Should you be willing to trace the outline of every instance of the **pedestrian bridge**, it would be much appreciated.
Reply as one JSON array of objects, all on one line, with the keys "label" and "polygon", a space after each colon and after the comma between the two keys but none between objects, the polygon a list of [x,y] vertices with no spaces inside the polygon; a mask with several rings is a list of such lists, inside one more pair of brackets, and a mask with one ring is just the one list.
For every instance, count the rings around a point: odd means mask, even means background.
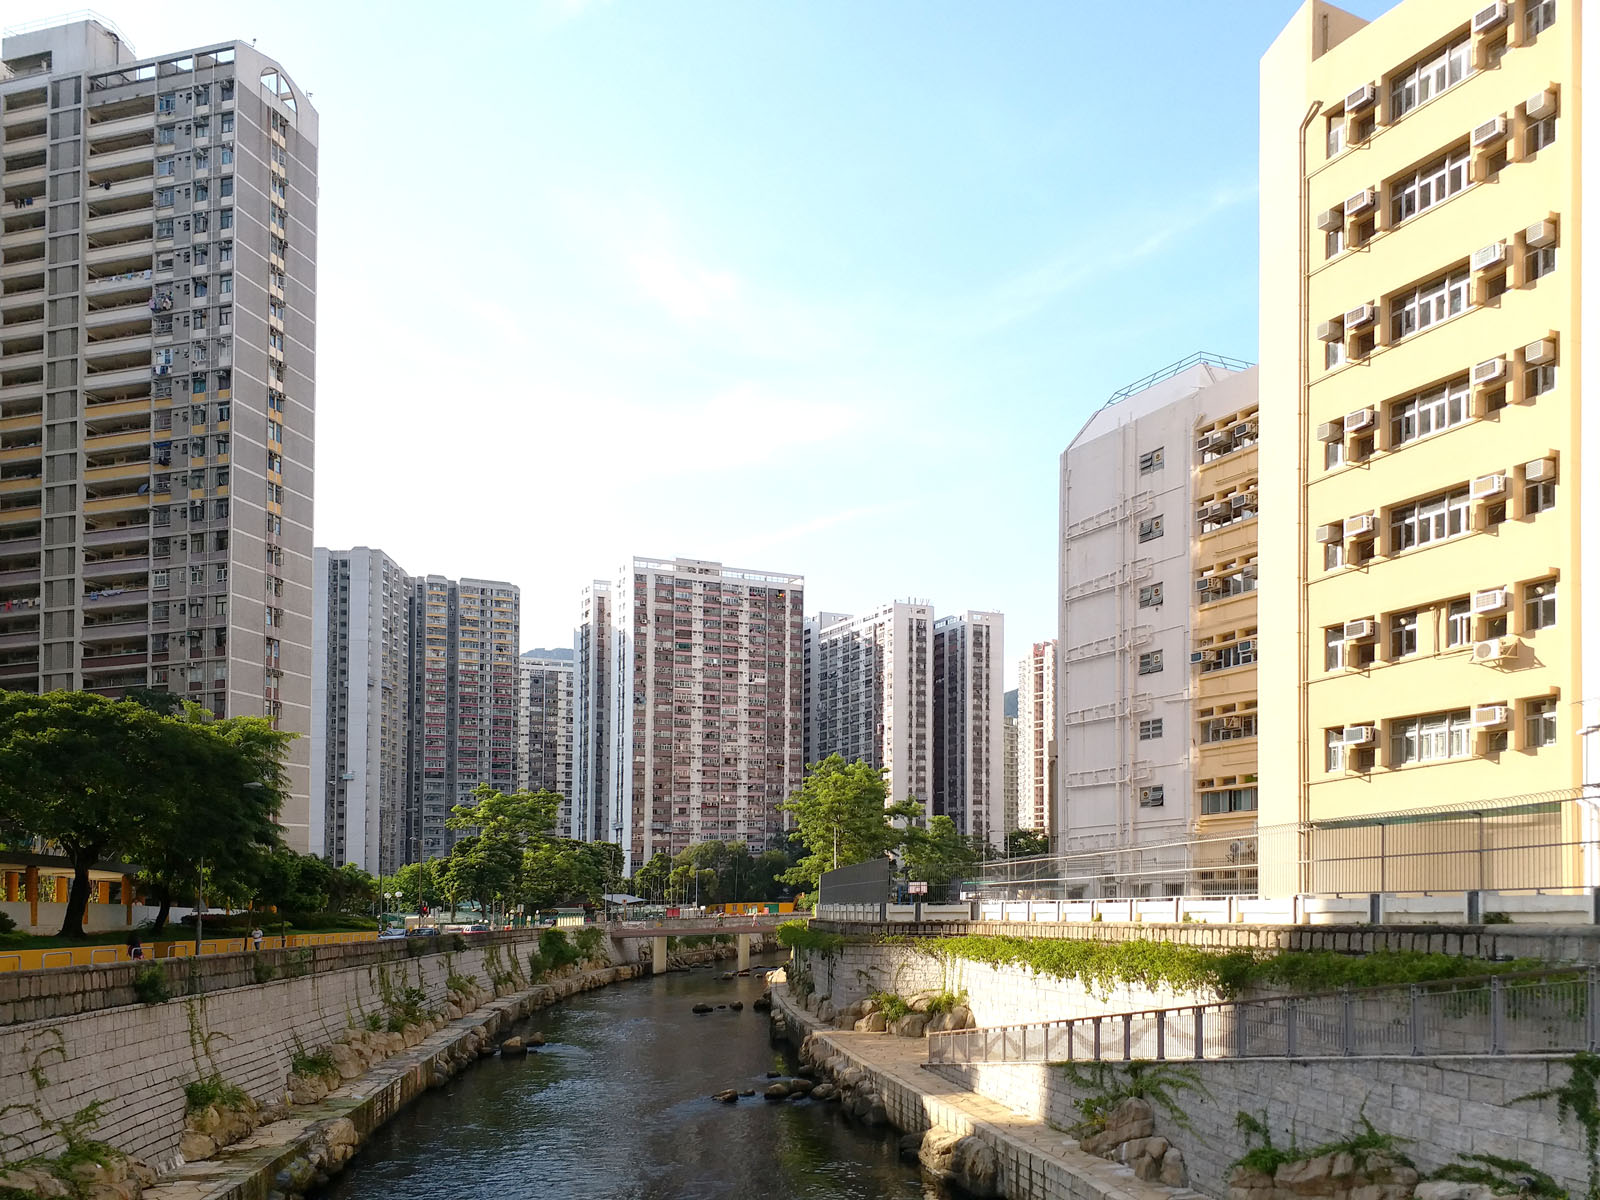
[{"label": "pedestrian bridge", "polygon": [[719,921],[714,917],[685,917],[643,921],[609,921],[605,927],[609,936],[617,941],[651,938],[653,974],[661,974],[667,971],[668,937],[685,937],[727,935],[736,938],[737,954],[737,970],[749,969],[751,938],[756,935],[769,933],[786,920],[796,920],[795,914],[763,914],[756,916],[740,916]]}]

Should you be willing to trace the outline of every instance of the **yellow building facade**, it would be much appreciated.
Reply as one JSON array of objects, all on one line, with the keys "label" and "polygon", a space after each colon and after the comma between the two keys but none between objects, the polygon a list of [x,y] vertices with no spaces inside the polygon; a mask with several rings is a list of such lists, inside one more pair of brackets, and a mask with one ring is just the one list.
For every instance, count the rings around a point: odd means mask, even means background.
[{"label": "yellow building facade", "polygon": [[[1585,806],[1565,801],[1589,778],[1600,671],[1594,642],[1600,628],[1585,580],[1600,580],[1600,404],[1581,404],[1582,368],[1582,6],[1573,0],[1405,0],[1371,23],[1312,0],[1261,60],[1261,406],[1270,413],[1261,435],[1261,557],[1269,582],[1259,621],[1270,653],[1261,663],[1260,826],[1289,832],[1262,843],[1264,891],[1512,887],[1510,858],[1431,853],[1465,848],[1474,826],[1452,819],[1409,832],[1408,858],[1372,870],[1396,815],[1465,804],[1500,807],[1520,802],[1528,816],[1495,829],[1540,846],[1576,841]],[[1576,852],[1562,856],[1558,882],[1579,882],[1585,866]],[[1345,865],[1318,873],[1319,857]]]}]

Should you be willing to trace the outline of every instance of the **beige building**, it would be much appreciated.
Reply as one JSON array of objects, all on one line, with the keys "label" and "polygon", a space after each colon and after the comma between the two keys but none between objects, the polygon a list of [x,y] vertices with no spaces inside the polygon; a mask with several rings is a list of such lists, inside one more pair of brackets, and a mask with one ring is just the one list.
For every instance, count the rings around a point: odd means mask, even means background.
[{"label": "beige building", "polygon": [[[1596,778],[1600,688],[1600,405],[1582,402],[1582,349],[1600,343],[1581,297],[1596,260],[1581,238],[1583,164],[1600,122],[1584,105],[1583,66],[1600,38],[1600,14],[1574,0],[1405,0],[1371,24],[1320,1],[1304,6],[1261,61],[1261,393],[1279,407],[1261,431],[1261,553],[1279,597],[1263,609],[1261,827],[1312,826],[1312,836],[1262,845],[1265,890],[1468,888],[1597,881],[1594,865],[1573,854],[1543,857],[1538,880],[1520,872],[1518,855],[1476,853],[1486,830],[1475,820],[1380,821],[1382,815],[1523,801],[1518,816],[1495,819],[1485,849],[1572,842],[1594,804],[1559,803]],[[1424,854],[1397,861],[1392,848],[1402,835]]]},{"label": "beige building", "polygon": [[1056,670],[1057,642],[1053,639],[1032,644],[1028,654],[1018,660],[1017,708],[1015,742],[1016,814],[1015,827],[1049,834],[1053,827],[1056,795]]},{"label": "beige building", "polygon": [[564,797],[558,815],[557,834],[573,838],[573,649],[567,648],[530,650],[519,659],[518,789],[553,791]]},{"label": "beige building", "polygon": [[1003,849],[1006,830],[1004,802],[1004,617],[999,612],[968,611],[936,619],[932,628],[933,724],[932,815],[948,815],[962,835],[984,841],[996,850]]},{"label": "beige building", "polygon": [[265,714],[298,737],[289,752],[290,797],[281,817],[290,846],[308,850],[312,639],[312,539],[318,115],[279,65],[249,45],[230,41],[143,59],[104,21],[83,20],[7,36],[0,48],[0,610],[0,687],[23,690],[81,689],[112,697],[146,686],[173,691],[221,715]]}]

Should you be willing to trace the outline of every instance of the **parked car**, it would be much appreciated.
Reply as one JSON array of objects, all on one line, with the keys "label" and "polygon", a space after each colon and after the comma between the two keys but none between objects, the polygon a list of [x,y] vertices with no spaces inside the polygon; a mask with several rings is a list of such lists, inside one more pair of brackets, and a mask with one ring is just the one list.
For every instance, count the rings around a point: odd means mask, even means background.
[{"label": "parked car", "polygon": [[437,927],[429,926],[420,926],[422,927],[413,928],[406,931],[406,936],[421,936],[426,937],[439,936],[440,931]]},{"label": "parked car", "polygon": [[469,926],[466,932],[490,932],[490,925],[483,923],[477,923]]},{"label": "parked car", "polygon": [[396,927],[390,927],[381,931],[378,936],[378,940],[392,940],[403,939],[409,935],[407,929]]}]

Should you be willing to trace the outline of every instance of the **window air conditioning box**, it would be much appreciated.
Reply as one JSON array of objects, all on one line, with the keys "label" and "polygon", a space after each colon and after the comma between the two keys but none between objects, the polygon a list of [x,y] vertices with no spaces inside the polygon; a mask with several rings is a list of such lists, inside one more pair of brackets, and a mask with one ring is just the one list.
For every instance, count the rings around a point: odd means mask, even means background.
[{"label": "window air conditioning box", "polygon": [[1368,302],[1347,311],[1344,315],[1344,323],[1346,330],[1350,330],[1362,327],[1376,320],[1376,305],[1372,302]]},{"label": "window air conditioning box", "polygon": [[1317,330],[1317,337],[1319,341],[1326,343],[1342,341],[1344,336],[1344,329],[1342,316],[1319,323]]},{"label": "window air conditioning box", "polygon": [[1495,2],[1477,11],[1472,18],[1472,31],[1476,34],[1486,33],[1505,23],[1508,18],[1508,6],[1505,0],[1495,0]]},{"label": "window air conditioning box", "polygon": [[1189,660],[1191,665],[1200,665],[1209,664],[1215,661],[1216,656],[1214,651],[1208,650],[1197,651],[1192,652]]},{"label": "window air conditioning box", "polygon": [[1375,531],[1376,520],[1373,514],[1369,513],[1345,518],[1343,530],[1346,539],[1356,538],[1373,535]]},{"label": "window air conditioning box", "polygon": [[1554,458],[1547,457],[1528,462],[1524,467],[1526,481],[1530,483],[1554,481],[1556,477],[1556,462]]},{"label": "window air conditioning box", "polygon": [[1377,629],[1375,620],[1370,619],[1359,619],[1345,622],[1343,629],[1343,636],[1345,641],[1365,641],[1373,639],[1376,635]]},{"label": "window air conditioning box", "polygon": [[1369,187],[1351,195],[1346,200],[1343,205],[1345,216],[1350,217],[1358,215],[1374,207],[1376,202],[1376,196],[1375,189]]},{"label": "window air conditioning box", "polygon": [[1345,215],[1342,207],[1336,207],[1324,211],[1319,214],[1317,221],[1318,230],[1324,232],[1331,232],[1342,228],[1345,222]]},{"label": "window air conditioning box", "polygon": [[1223,579],[1212,576],[1206,576],[1196,580],[1195,589],[1197,593],[1206,593],[1223,590]]},{"label": "window air conditioning box", "polygon": [[1473,271],[1480,272],[1488,270],[1503,264],[1506,258],[1506,246],[1504,241],[1498,241],[1485,246],[1474,252],[1471,258],[1471,267]]},{"label": "window air conditioning box", "polygon": [[1553,89],[1547,89],[1528,98],[1525,109],[1529,121],[1537,121],[1555,115],[1557,108],[1557,92]]},{"label": "window air conditioning box", "polygon": [[1481,361],[1474,365],[1471,372],[1471,380],[1474,385],[1485,385],[1493,383],[1504,378],[1506,371],[1506,360],[1504,356],[1497,357]]},{"label": "window air conditioning box", "polygon": [[1342,420],[1336,420],[1320,423],[1317,428],[1317,440],[1325,443],[1341,441],[1344,435]]},{"label": "window air conditioning box", "polygon": [[1318,526],[1316,532],[1316,541],[1321,544],[1328,544],[1343,541],[1343,522],[1336,522]]},{"label": "window air conditioning box", "polygon": [[1254,500],[1254,496],[1249,493],[1241,493],[1229,497],[1229,505],[1232,510],[1241,510],[1251,505]]},{"label": "window air conditioning box", "polygon": [[1515,637],[1507,636],[1476,642],[1473,648],[1473,662],[1478,663],[1494,663],[1503,661],[1514,656],[1519,643]]},{"label": "window air conditioning box", "polygon": [[1484,500],[1503,495],[1505,490],[1506,478],[1504,473],[1492,473],[1473,478],[1470,485],[1470,497],[1474,500]]},{"label": "window air conditioning box", "polygon": [[1527,227],[1524,233],[1525,244],[1530,248],[1543,248],[1554,244],[1556,240],[1556,225],[1555,221],[1547,219],[1534,223]]},{"label": "window air conditioning box", "polygon": [[1377,99],[1377,88],[1375,83],[1366,83],[1348,93],[1345,98],[1345,108],[1348,113],[1358,112],[1373,106]]},{"label": "window air conditioning box", "polygon": [[1479,591],[1474,593],[1472,599],[1472,610],[1474,614],[1488,614],[1503,611],[1508,605],[1508,590],[1504,588],[1493,588]]},{"label": "window air conditioning box", "polygon": [[1365,746],[1372,745],[1376,739],[1376,728],[1371,725],[1346,725],[1342,731],[1342,743],[1346,746]]},{"label": "window air conditioning box", "polygon": [[1478,125],[1472,131],[1471,139],[1473,147],[1484,147],[1495,143],[1506,138],[1508,125],[1506,117],[1502,114]]},{"label": "window air conditioning box", "polygon": [[1373,426],[1375,422],[1375,409],[1370,407],[1352,411],[1345,416],[1343,424],[1346,434],[1363,430]]},{"label": "window air conditioning box", "polygon": [[1257,435],[1258,430],[1258,423],[1254,420],[1245,420],[1227,431],[1236,439]]},{"label": "window air conditioning box", "polygon": [[1510,712],[1508,705],[1494,704],[1472,706],[1471,714],[1472,724],[1476,727],[1487,729],[1500,728],[1509,724]]},{"label": "window air conditioning box", "polygon": [[1529,366],[1549,364],[1555,360],[1556,349],[1554,339],[1546,338],[1527,344],[1524,348],[1524,362]]}]

